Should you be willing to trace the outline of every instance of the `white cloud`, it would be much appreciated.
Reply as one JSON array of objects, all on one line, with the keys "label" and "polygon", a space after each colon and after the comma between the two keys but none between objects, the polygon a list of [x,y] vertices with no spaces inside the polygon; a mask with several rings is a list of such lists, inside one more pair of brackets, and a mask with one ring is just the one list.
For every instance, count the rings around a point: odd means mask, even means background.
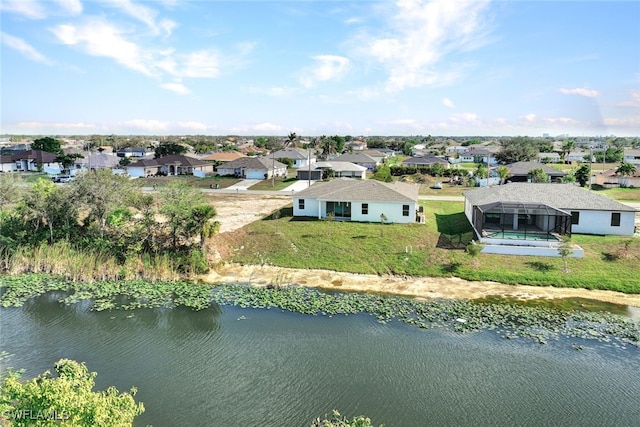
[{"label": "white cloud", "polygon": [[184,129],[186,129],[196,131],[200,131],[205,132],[208,128],[208,126],[200,122],[192,121],[189,121],[185,122],[178,122],[178,126]]},{"label": "white cloud", "polygon": [[74,129],[78,130],[87,129],[93,129],[97,127],[93,124],[90,124],[82,122],[47,122],[29,121],[27,122],[22,122],[18,123],[17,127],[24,129],[32,129],[36,130],[45,129]]},{"label": "white cloud", "polygon": [[382,64],[388,75],[386,86],[388,92],[400,91],[409,87],[448,84],[457,79],[461,73],[453,68],[447,70],[438,68],[443,59],[452,53],[476,49],[487,43],[488,19],[485,15],[489,0],[468,0],[462,1],[438,0],[429,2],[408,0],[397,2],[389,20],[390,27],[379,32],[387,35],[384,37],[363,35],[356,40],[363,54]]},{"label": "white cloud", "polygon": [[274,87],[264,88],[252,87],[246,88],[246,91],[253,94],[258,94],[271,96],[278,97],[284,97],[289,96],[298,92],[298,88],[290,87],[283,86],[281,87]]},{"label": "white cloud", "polygon": [[166,35],[170,35],[172,31],[177,25],[175,22],[168,19],[164,19],[158,22],[156,20],[158,12],[146,6],[134,3],[130,0],[107,0],[107,2],[113,6],[118,8],[130,16],[146,24],[153,32],[157,34],[164,30]]},{"label": "white cloud", "polygon": [[44,63],[42,64],[51,65],[53,62],[46,57],[25,41],[23,39],[1,32],[0,35],[0,42],[5,45],[21,53],[28,58],[34,61]]},{"label": "white cloud", "polygon": [[285,129],[281,126],[266,122],[267,123],[262,123],[250,126],[251,130],[253,130],[263,132],[281,132]]},{"label": "white cloud", "polygon": [[345,21],[346,24],[357,24],[362,22],[362,19],[358,17],[353,17],[346,20]]},{"label": "white cloud", "polygon": [[163,89],[169,90],[182,95],[186,95],[191,93],[191,90],[185,86],[185,85],[180,82],[174,82],[170,83],[166,83],[160,84],[160,87],[165,88]]},{"label": "white cloud", "polygon": [[184,77],[199,78],[213,78],[218,76],[220,72],[220,62],[219,55],[212,51],[203,50],[201,51],[193,52],[183,56],[180,62],[183,64],[183,67],[176,72],[179,75]]},{"label": "white cloud", "polygon": [[442,100],[443,105],[450,108],[456,108],[454,104],[450,99],[445,97]]},{"label": "white cloud", "polygon": [[573,88],[575,89],[560,88],[558,92],[569,95],[577,95],[590,98],[598,96],[598,91],[585,88]]},{"label": "white cloud", "polygon": [[349,59],[345,57],[334,55],[318,55],[313,57],[315,64],[302,72],[306,74],[300,78],[301,83],[306,87],[312,87],[318,82],[322,82],[341,78],[348,71],[350,63]]},{"label": "white cloud", "polygon": [[112,58],[124,66],[149,76],[156,75],[154,67],[149,65],[149,54],[145,53],[138,45],[125,39],[120,29],[102,20],[94,19],[79,25],[59,25],[51,30],[59,41],[67,45],[78,46],[90,55]]},{"label": "white cloud", "polygon": [[630,108],[640,108],[640,90],[631,90],[629,94],[629,99],[625,101],[616,104],[617,107]]},{"label": "white cloud", "polygon": [[53,0],[57,3],[68,13],[73,15],[77,15],[82,13],[83,8],[82,3],[78,0]]},{"label": "white cloud", "polygon": [[0,3],[0,10],[13,13],[19,14],[31,19],[42,19],[46,17],[45,11],[42,7],[37,1],[33,0],[2,0]]},{"label": "white cloud", "polygon": [[637,117],[621,118],[605,118],[603,121],[605,125],[612,127],[623,128],[627,128],[633,131],[636,136],[637,134],[637,129],[640,129],[640,117],[636,116]]},{"label": "white cloud", "polygon": [[134,120],[125,121],[120,124],[128,128],[151,132],[163,132],[169,130],[169,123],[157,120],[134,119]]},{"label": "white cloud", "polygon": [[523,117],[525,121],[532,123],[533,122],[537,121],[537,117],[535,114],[531,113],[529,114],[528,114]]}]

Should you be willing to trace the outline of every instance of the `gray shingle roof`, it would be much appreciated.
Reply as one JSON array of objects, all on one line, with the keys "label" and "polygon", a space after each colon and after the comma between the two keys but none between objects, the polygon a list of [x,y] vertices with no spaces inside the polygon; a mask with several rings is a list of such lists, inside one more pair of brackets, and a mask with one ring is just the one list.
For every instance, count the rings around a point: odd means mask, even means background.
[{"label": "gray shingle roof", "polygon": [[[268,155],[270,156],[268,158],[275,157],[275,159],[282,158],[287,158],[295,160],[305,160],[308,158],[308,154],[306,150],[304,150],[297,148],[289,148],[291,149],[280,150]],[[314,158],[314,153],[310,155]]]},{"label": "gray shingle roof", "polygon": [[[273,161],[271,158],[261,157],[256,157],[250,156],[241,158],[228,162],[224,165],[219,168],[225,169],[234,168],[234,169],[238,168],[261,169],[270,169],[274,167]],[[276,160],[275,163],[275,168],[286,168],[286,165]]]},{"label": "gray shingle roof", "polygon": [[592,210],[615,211],[635,211],[635,209],[616,201],[579,187],[573,184],[524,183],[511,183],[509,184],[466,191],[462,194],[474,205],[479,206],[499,202],[541,203],[561,210]]},{"label": "gray shingle roof", "polygon": [[418,185],[399,182],[387,183],[375,180],[356,180],[349,178],[340,178],[327,182],[317,183],[302,191],[296,193],[296,197],[302,198],[307,197],[324,200],[341,201],[372,201],[395,202],[417,202],[418,198]]},{"label": "gray shingle roof", "polygon": [[366,167],[354,164],[354,163],[342,161],[324,161],[320,162],[316,162],[313,166],[317,169],[323,169],[330,168],[337,172],[344,172],[348,171],[357,172],[361,172],[367,170]]},{"label": "gray shingle roof", "polygon": [[371,157],[365,154],[355,153],[345,153],[332,160],[337,161],[345,161],[357,164],[361,163],[370,164],[368,163],[374,164],[378,162]]}]

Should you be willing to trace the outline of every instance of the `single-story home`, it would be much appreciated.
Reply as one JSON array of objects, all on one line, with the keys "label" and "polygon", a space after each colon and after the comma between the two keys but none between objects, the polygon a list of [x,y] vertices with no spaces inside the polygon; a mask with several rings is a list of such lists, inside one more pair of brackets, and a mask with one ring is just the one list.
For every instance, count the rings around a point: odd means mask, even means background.
[{"label": "single-story home", "polygon": [[389,223],[415,223],[418,217],[418,185],[399,182],[387,183],[375,180],[356,180],[348,178],[339,178],[327,182],[315,183],[310,187],[293,195],[293,215],[297,217],[307,217],[326,218],[327,214],[332,213],[335,219],[366,222],[381,222],[381,218],[386,218],[384,222]]},{"label": "single-story home", "polygon": [[625,148],[623,151],[623,162],[628,163],[634,164],[637,168],[640,168],[640,149],[635,149]]},{"label": "single-story home", "polygon": [[371,157],[364,154],[358,153],[345,153],[331,160],[333,161],[348,162],[365,167],[369,170],[374,170],[380,163]]},{"label": "single-story home", "polygon": [[24,172],[29,171],[37,171],[41,167],[45,170],[61,170],[61,165],[55,161],[56,154],[38,150],[29,150],[22,153],[16,154],[11,157],[15,165],[15,171],[20,171]]},{"label": "single-story home", "polygon": [[[558,256],[557,249],[563,235],[569,235],[573,233],[603,235],[633,235],[636,209],[572,184],[526,183],[511,183],[504,185],[477,189],[464,192],[465,202],[465,214],[480,241],[491,247],[488,253],[497,246],[506,251],[492,253],[515,253],[537,255]],[[518,252],[517,247],[537,247],[532,253]]]},{"label": "single-story home", "polygon": [[559,153],[555,152],[541,152],[537,154],[537,158],[538,162],[543,163],[558,163],[561,161],[561,157]]},{"label": "single-story home", "polygon": [[116,152],[117,156],[122,158],[123,157],[145,157],[147,154],[147,149],[143,147],[126,147],[128,148],[121,149]]},{"label": "single-story home", "polygon": [[297,179],[302,180],[307,180],[309,172],[311,175],[311,180],[321,180],[325,178],[329,170],[333,171],[333,177],[338,178],[342,177],[351,178],[366,179],[366,167],[358,165],[349,162],[329,161],[322,161],[313,164],[310,171],[307,169],[298,169],[297,174]]},{"label": "single-story home", "polygon": [[421,157],[412,157],[402,161],[402,166],[419,167],[429,167],[435,164],[440,164],[446,169],[450,169],[450,163],[446,160],[442,158],[431,155]]},{"label": "single-story home", "polygon": [[543,169],[551,181],[559,181],[566,176],[566,173],[559,170],[538,162],[517,162],[505,166],[509,171],[507,179],[512,182],[527,182],[529,179],[529,172],[535,169]]},{"label": "single-story home", "polygon": [[288,148],[290,149],[276,151],[266,156],[270,158],[281,159],[291,159],[293,162],[292,168],[296,169],[305,168],[309,166],[310,162],[312,165],[316,160],[316,156],[314,150],[306,150],[299,148]]},{"label": "single-story home", "polygon": [[124,167],[128,174],[133,177],[144,177],[161,173],[166,175],[199,174],[213,173],[213,165],[209,162],[183,155],[168,155],[155,159],[141,160]]},{"label": "single-story home", "polygon": [[611,169],[595,174],[595,183],[608,188],[613,187],[631,187],[640,188],[640,164],[636,169],[635,173],[631,176],[624,176],[617,173],[617,169]]},{"label": "single-story home", "polygon": [[230,175],[246,179],[259,179],[261,180],[271,178],[273,175],[285,177],[287,174],[287,165],[270,158],[264,157],[254,157],[250,156],[248,157],[240,158],[227,163],[218,167],[218,174],[222,176]]}]

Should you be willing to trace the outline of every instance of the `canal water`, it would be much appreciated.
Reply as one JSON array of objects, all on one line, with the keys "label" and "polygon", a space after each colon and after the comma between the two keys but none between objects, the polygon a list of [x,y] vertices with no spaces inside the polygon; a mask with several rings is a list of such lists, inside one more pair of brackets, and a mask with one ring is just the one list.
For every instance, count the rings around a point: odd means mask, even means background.
[{"label": "canal water", "polygon": [[[311,421],[336,409],[350,417],[364,413],[377,425],[400,426],[637,426],[640,419],[640,350],[635,347],[620,348],[604,343],[565,338],[544,345],[522,338],[508,340],[491,331],[462,334],[444,330],[424,330],[396,322],[382,324],[370,315],[312,316],[272,310],[217,307],[197,312],[185,308],[92,312],[88,303],[61,306],[51,293],[28,301],[23,308],[1,308],[0,349],[13,355],[2,362],[4,367],[25,368],[27,377],[49,370],[60,357],[86,362],[89,369],[97,372],[97,390],[113,385],[122,391],[137,386],[136,400],[144,402],[147,411],[136,419],[136,426],[308,426]],[[574,344],[585,346],[580,352],[574,348]]]}]

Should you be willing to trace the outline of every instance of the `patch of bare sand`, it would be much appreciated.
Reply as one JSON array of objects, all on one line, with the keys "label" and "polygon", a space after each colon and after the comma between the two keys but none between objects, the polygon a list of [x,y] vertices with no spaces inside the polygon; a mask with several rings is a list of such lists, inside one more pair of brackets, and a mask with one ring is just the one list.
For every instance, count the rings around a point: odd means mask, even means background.
[{"label": "patch of bare sand", "polygon": [[258,286],[294,284],[311,287],[336,290],[383,293],[411,296],[428,299],[473,299],[496,295],[521,299],[554,298],[584,298],[624,305],[640,307],[640,295],[630,295],[617,292],[579,288],[562,288],[519,285],[509,285],[486,281],[469,281],[457,278],[407,277],[367,275],[337,272],[325,270],[313,270],[293,269],[268,266],[244,266],[236,264],[220,265],[209,274],[201,277],[204,282],[225,284],[242,283],[251,283]]},{"label": "patch of bare sand", "polygon": [[220,233],[237,230],[245,225],[262,218],[270,214],[275,210],[283,207],[292,202],[291,195],[276,196],[270,195],[238,195],[216,194],[209,196],[209,200],[215,208],[217,213],[216,220],[221,223]]}]

